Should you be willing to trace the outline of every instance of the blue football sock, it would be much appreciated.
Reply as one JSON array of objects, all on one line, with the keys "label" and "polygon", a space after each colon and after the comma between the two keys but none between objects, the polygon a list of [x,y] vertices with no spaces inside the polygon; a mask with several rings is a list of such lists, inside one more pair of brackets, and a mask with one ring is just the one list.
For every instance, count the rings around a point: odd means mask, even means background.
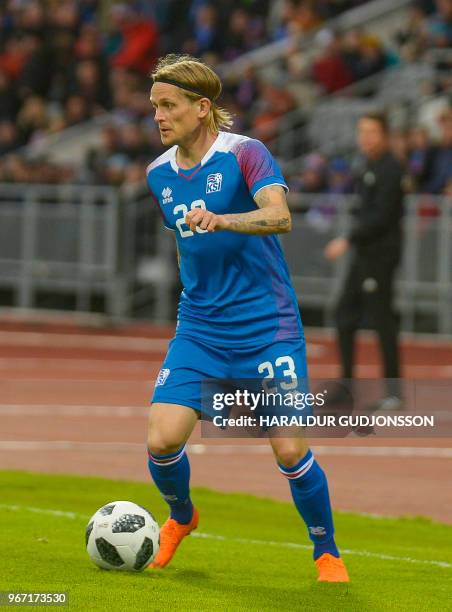
[{"label": "blue football sock", "polygon": [[174,453],[156,456],[148,451],[148,464],[149,470],[154,481],[162,496],[170,507],[170,516],[178,522],[182,524],[187,524],[191,521],[193,514],[193,506],[190,497],[189,487],[190,471],[189,461],[184,447]]},{"label": "blue football sock", "polygon": [[307,454],[293,467],[288,468],[280,464],[278,466],[283,475],[288,479],[296,508],[307,526],[310,538],[314,544],[314,560],[326,552],[338,557],[340,556],[334,540],[334,530],[331,506],[329,496],[327,480],[325,474],[315,459],[310,449]]}]

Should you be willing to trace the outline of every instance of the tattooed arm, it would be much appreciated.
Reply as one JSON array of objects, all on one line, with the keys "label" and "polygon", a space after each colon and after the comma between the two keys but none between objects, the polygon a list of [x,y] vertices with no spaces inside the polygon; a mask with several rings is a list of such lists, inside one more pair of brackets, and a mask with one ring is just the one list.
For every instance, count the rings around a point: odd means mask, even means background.
[{"label": "tattooed arm", "polygon": [[258,191],[255,197],[255,201],[259,209],[254,211],[238,214],[228,214],[224,215],[229,230],[241,233],[245,233],[261,235],[265,235],[277,233],[288,233],[291,229],[291,217],[286,200],[285,191],[280,185],[271,185]]},{"label": "tattooed arm", "polygon": [[210,211],[203,209],[192,210],[186,216],[186,222],[194,232],[197,227],[209,231],[229,230],[234,232],[258,235],[265,235],[291,232],[291,215],[286,201],[285,192],[282,186],[276,185],[270,185],[259,190],[255,196],[255,201],[259,209],[250,212],[234,214],[216,215]]}]

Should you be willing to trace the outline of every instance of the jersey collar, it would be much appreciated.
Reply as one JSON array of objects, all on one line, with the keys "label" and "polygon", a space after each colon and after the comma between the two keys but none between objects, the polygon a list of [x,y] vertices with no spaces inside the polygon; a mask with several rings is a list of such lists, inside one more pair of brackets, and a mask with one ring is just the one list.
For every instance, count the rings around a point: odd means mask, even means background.
[{"label": "jersey collar", "polygon": [[[210,158],[214,155],[216,151],[220,148],[224,138],[225,132],[220,131],[217,137],[203,157],[200,162],[201,166],[205,165]],[[170,159],[170,163],[173,170],[179,175],[179,167],[176,161],[177,146],[174,146],[172,152]]]}]

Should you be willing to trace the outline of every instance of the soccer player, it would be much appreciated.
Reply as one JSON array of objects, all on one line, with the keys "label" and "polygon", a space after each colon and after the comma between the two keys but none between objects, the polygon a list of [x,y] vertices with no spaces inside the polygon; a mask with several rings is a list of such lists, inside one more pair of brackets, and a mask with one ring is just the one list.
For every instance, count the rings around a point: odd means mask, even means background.
[{"label": "soccer player", "polygon": [[[185,445],[201,413],[201,382],[206,379],[307,378],[305,341],[296,298],[277,234],[291,231],[291,218],[285,196],[287,187],[278,165],[261,141],[224,131],[232,125],[231,115],[216,104],[222,88],[220,79],[211,68],[193,57],[170,55],[160,61],[152,75],[151,101],[163,144],[170,148],[147,168],[147,180],[152,195],[162,214],[164,225],[175,233],[183,291],[180,300],[176,332],[156,381],[149,419],[148,445],[149,469],[155,483],[170,508],[170,516],[161,529],[160,549],[151,567],[164,567],[169,563],[183,538],[198,526],[199,514],[191,501],[189,487],[190,469]],[[321,582],[347,582],[349,578],[335,543],[332,514],[326,477],[303,437],[270,437],[270,442],[280,471],[288,480],[296,508],[305,522],[314,545],[314,558]]]}]

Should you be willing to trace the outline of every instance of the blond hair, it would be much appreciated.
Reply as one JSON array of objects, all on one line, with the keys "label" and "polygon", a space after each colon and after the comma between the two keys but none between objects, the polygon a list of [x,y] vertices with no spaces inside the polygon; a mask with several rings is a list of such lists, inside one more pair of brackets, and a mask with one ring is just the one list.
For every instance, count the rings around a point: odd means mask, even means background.
[{"label": "blond hair", "polygon": [[[221,129],[230,129],[233,123],[232,115],[226,110],[217,106],[216,102],[222,91],[221,80],[214,71],[200,60],[189,55],[170,54],[160,59],[151,76],[154,82],[167,79],[181,84],[183,94],[193,102],[204,97],[208,98],[212,104],[207,120],[207,126],[210,132],[216,133]],[[184,84],[189,90],[183,89]]]}]

